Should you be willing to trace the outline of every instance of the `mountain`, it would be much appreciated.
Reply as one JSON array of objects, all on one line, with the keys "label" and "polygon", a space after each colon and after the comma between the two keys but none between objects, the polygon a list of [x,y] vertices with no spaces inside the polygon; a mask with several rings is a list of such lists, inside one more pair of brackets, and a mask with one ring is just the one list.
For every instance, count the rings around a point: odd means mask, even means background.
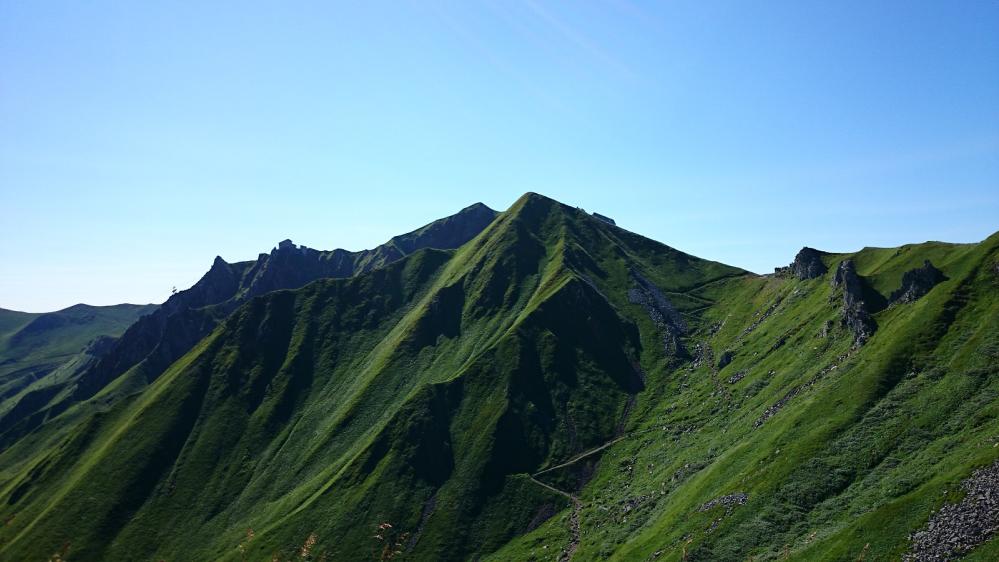
[{"label": "mountain", "polygon": [[58,416],[0,453],[0,559],[140,560],[399,559],[416,560],[844,560],[931,559],[945,547],[976,560],[995,560],[999,545],[988,540],[999,525],[998,481],[999,233],[978,244],[930,243],[841,254],[804,249],[791,265],[765,277],[692,256],[542,196],[528,193],[458,249],[420,249],[351,277],[323,278],[293,290],[273,290],[241,301],[213,330],[144,386],[71,423]]},{"label": "mountain", "polygon": [[348,277],[388,264],[421,248],[432,247],[446,249],[458,247],[476,235],[495,218],[496,212],[478,202],[453,215],[433,222],[410,233],[394,237],[388,242],[371,250],[353,252],[341,249],[320,251],[283,241],[268,254],[260,254],[257,260],[229,264],[217,256],[208,272],[191,288],[174,294],[156,310],[135,322],[95,360],[49,387],[59,392],[58,400],[45,402],[34,399],[19,405],[0,427],[0,446],[8,446],[34,429],[44,420],[60,415],[71,407],[103,393],[99,401],[102,407],[124,395],[135,392],[154,380],[172,363],[189,351],[242,303],[249,299],[275,290],[299,288],[317,279],[331,277]]},{"label": "mountain", "polygon": [[106,351],[116,337],[140,317],[153,311],[156,305],[135,305],[93,306],[79,304],[59,311],[47,313],[30,313],[0,309],[0,427],[6,427],[11,409],[24,398],[25,404],[52,390],[51,381],[61,378],[59,374],[77,369],[84,363],[94,360]]}]

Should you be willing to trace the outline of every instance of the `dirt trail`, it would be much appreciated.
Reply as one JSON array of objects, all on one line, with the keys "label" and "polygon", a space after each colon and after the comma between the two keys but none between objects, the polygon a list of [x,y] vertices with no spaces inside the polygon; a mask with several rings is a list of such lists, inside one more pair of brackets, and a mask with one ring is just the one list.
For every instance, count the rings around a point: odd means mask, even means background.
[{"label": "dirt trail", "polygon": [[574,506],[573,511],[570,517],[570,529],[571,539],[569,544],[559,557],[559,562],[567,562],[571,561],[579,545],[580,539],[580,514],[582,507],[582,503],[577,499],[573,497]]},{"label": "dirt trail", "polygon": [[535,483],[553,492],[568,498],[573,503],[573,510],[570,519],[570,542],[562,551],[558,559],[559,562],[569,562],[578,548],[580,540],[580,514],[582,507],[582,503],[577,496],[551,486],[531,476],[531,480]]},{"label": "dirt trail", "polygon": [[[637,394],[632,394],[626,404],[621,420],[616,429],[615,437],[598,446],[578,454],[559,464],[545,469],[529,476],[532,482],[546,489],[569,499],[573,506],[573,510],[570,516],[570,542],[562,551],[558,558],[558,562],[570,562],[579,546],[580,540],[580,517],[583,504],[575,494],[558,489],[537,479],[537,477],[549,472],[569,466],[585,458],[600,452],[628,437],[652,431],[658,428],[652,428],[628,433],[624,432],[625,425],[635,404]],[[714,360],[714,352],[705,341],[707,358],[710,362],[711,374],[716,390],[731,402],[731,393],[720,383],[717,365]],[[726,276],[687,288],[679,294],[688,293],[712,284],[725,282],[733,277],[743,276],[741,275]],[[694,295],[688,295],[709,303],[708,299]]]},{"label": "dirt trail", "polygon": [[[533,482],[548,490],[568,498],[574,507],[570,517],[570,542],[562,551],[558,558],[558,562],[570,562],[579,546],[581,533],[580,517],[583,504],[575,494],[558,489],[537,479],[537,477],[549,472],[566,467],[594,454],[598,453],[633,434],[624,432],[625,426],[636,401],[637,394],[630,394],[620,421],[615,431],[615,437],[598,446],[582,452],[559,464],[548,468],[529,476]],[[645,380],[644,373],[639,370],[639,375],[644,386]],[[648,430],[634,432],[643,433]]]},{"label": "dirt trail", "polygon": [[584,458],[599,452],[627,437],[627,433],[626,435],[621,435],[597,447],[581,453],[558,465],[545,469],[534,474],[534,477],[562,468],[575,463]]},{"label": "dirt trail", "polygon": [[558,557],[558,562],[570,562],[578,548],[580,540],[580,516],[583,504],[575,494],[558,489],[539,480],[536,477],[551,471],[565,467],[605,449],[629,436],[629,434],[621,434],[599,446],[583,452],[560,464],[538,472],[530,476],[531,481],[548,490],[568,498],[573,503],[573,510],[570,516],[570,541]]}]

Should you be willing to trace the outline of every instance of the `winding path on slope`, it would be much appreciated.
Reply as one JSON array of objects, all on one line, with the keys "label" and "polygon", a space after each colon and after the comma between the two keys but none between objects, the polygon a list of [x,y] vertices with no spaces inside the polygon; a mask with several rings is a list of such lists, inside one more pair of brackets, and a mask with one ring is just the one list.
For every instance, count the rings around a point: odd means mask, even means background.
[{"label": "winding path on slope", "polygon": [[620,435],[610,440],[599,446],[578,454],[566,461],[558,465],[545,469],[534,474],[532,478],[567,466],[575,463],[584,458],[599,452],[616,443],[622,440],[628,436],[627,434],[623,435]]},{"label": "winding path on slope", "polygon": [[569,562],[573,557],[579,545],[580,539],[580,514],[582,507],[582,503],[576,495],[561,490],[553,487],[537,479],[533,476],[529,476],[534,483],[567,498],[573,503],[573,511],[570,517],[570,542],[563,550],[558,559],[559,562]]},{"label": "winding path on slope", "polygon": [[582,508],[582,503],[576,495],[556,488],[537,479],[541,475],[573,464],[582,459],[597,453],[628,437],[631,434],[623,434],[617,436],[601,445],[578,454],[563,463],[538,472],[530,476],[531,481],[548,490],[568,498],[573,503],[573,511],[570,517],[570,541],[558,558],[558,562],[569,562],[573,557],[580,543],[580,515]]}]

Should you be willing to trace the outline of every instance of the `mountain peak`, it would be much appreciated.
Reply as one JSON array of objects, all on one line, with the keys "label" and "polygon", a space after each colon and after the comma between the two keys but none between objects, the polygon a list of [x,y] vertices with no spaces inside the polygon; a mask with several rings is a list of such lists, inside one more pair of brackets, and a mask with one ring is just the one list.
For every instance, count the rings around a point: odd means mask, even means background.
[{"label": "mountain peak", "polygon": [[511,208],[526,204],[550,204],[554,203],[561,204],[561,203],[551,198],[536,192],[526,192],[513,204]]},{"label": "mountain peak", "polygon": [[533,192],[527,192],[515,201],[504,214],[505,215],[536,219],[546,215],[558,208],[564,208],[568,209],[571,208],[549,197]]},{"label": "mountain peak", "polygon": [[[784,547],[790,557],[893,558],[908,549],[954,535],[953,522],[932,513],[968,513],[995,479],[975,480],[983,462],[992,462],[999,418],[987,408],[998,384],[993,351],[999,343],[993,294],[999,237],[984,245],[930,245],[836,255],[805,247],[777,279],[692,256],[536,193],[527,193],[500,215],[480,203],[364,252],[310,250],[287,241],[257,262],[215,263],[212,274],[127,330],[118,340],[99,340],[70,367],[32,382],[39,370],[0,361],[0,376],[16,368],[28,382],[15,407],[0,411],[0,514],[0,559],[44,559],[70,536],[77,560],[194,559],[291,557],[346,559],[390,543],[410,560],[527,560],[542,556],[584,559],[740,560]],[[76,319],[56,318],[44,334],[77,330]],[[965,474],[966,497],[948,493]],[[995,559],[993,546],[985,542],[977,558]],[[772,514],[797,513],[807,525]],[[30,319],[0,320],[18,328]],[[870,510],[858,521],[852,508]]]},{"label": "mountain peak", "polygon": [[495,214],[498,212],[481,202],[476,202],[462,209],[458,214],[462,214],[470,212],[481,212],[486,211]]}]

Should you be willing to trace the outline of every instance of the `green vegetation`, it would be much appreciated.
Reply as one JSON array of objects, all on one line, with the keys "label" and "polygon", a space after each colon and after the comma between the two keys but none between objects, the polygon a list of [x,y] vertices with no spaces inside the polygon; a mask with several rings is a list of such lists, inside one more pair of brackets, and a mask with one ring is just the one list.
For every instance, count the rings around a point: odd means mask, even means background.
[{"label": "green vegetation", "polygon": [[117,337],[139,317],[155,310],[155,305],[136,305],[92,306],[80,304],[52,313],[29,313],[0,309],[0,420],[25,394],[42,389],[49,389],[65,380],[93,355],[96,350],[87,346],[99,347],[102,339]]},{"label": "green vegetation", "polygon": [[[538,195],[527,194],[458,250],[423,249],[352,278],[318,280],[298,289],[269,292],[246,302],[149,385],[128,389],[123,378],[89,400],[87,409],[67,410],[0,454],[0,559],[44,559],[56,552],[71,560],[268,560],[272,559],[573,560],[897,560],[934,509],[960,499],[960,480],[999,457],[999,290],[999,234],[973,246],[932,243],[822,257],[831,271],[807,281],[759,276],[685,254]],[[840,260],[853,258],[874,310],[877,332],[860,348],[840,320],[842,297],[830,281]],[[882,301],[927,258],[948,277],[916,302],[886,306]],[[971,559],[994,560],[999,548],[991,541],[974,551]],[[111,391],[124,398],[101,401]]]}]

